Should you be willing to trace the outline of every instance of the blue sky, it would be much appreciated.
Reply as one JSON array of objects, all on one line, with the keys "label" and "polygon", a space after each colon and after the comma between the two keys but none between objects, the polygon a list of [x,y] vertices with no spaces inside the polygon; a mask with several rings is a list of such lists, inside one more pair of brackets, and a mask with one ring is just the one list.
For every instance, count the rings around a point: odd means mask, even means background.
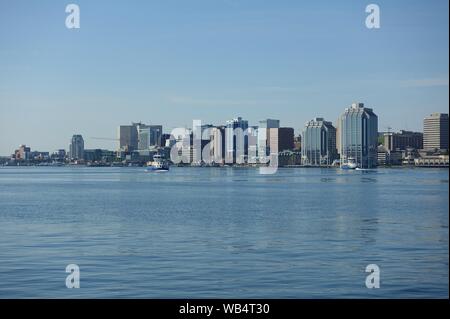
[{"label": "blue sky", "polygon": [[[116,142],[90,139],[94,137],[116,138],[117,125],[137,121],[163,125],[166,131],[179,126],[192,125],[192,119],[200,119],[206,123],[223,124],[228,119],[241,115],[255,125],[260,118],[279,118],[283,126],[294,127],[298,133],[305,122],[314,117],[323,117],[335,123],[341,111],[355,101],[363,102],[377,113],[381,132],[389,125],[395,129],[422,130],[422,118],[432,112],[448,112],[449,86],[448,0],[332,1],[171,0],[159,1],[50,1],[0,0],[0,155],[9,155],[20,143],[30,145],[32,149],[52,151],[59,148],[67,148],[72,134],[83,134],[87,148],[116,148]],[[65,6],[70,3],[79,4],[81,12],[81,28],[77,30],[65,28]],[[370,3],[379,4],[381,11],[381,28],[376,30],[365,28],[365,7]]]}]

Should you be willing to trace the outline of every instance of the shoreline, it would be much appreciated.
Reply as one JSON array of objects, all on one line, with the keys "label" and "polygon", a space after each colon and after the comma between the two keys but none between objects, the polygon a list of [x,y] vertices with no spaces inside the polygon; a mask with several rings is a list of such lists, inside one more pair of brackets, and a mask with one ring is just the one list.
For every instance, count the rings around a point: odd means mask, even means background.
[{"label": "shoreline", "polygon": [[[33,167],[58,168],[146,168],[142,165],[87,165],[83,164],[75,165],[65,164],[63,165],[0,165],[0,168],[26,168]],[[180,168],[213,168],[226,169],[230,168],[237,169],[257,169],[265,166],[242,165],[214,166],[183,165],[171,165],[171,167]],[[400,165],[394,165],[390,166],[379,166],[372,168],[362,170],[390,169],[412,169],[419,168],[417,169],[426,168],[444,168],[448,169],[450,166],[431,166],[417,165],[419,166],[411,165],[406,166]],[[307,166],[297,165],[289,165],[287,166],[280,166],[276,168],[281,169],[297,169],[301,168],[312,169],[342,169],[338,166],[313,166],[305,165]]]}]

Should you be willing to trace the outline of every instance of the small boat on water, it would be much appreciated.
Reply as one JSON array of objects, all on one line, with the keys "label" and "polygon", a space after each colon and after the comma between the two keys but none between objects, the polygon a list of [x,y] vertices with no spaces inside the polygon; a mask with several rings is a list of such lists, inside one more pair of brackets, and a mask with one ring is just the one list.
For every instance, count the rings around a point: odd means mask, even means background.
[{"label": "small boat on water", "polygon": [[351,158],[347,158],[349,159],[345,162],[342,162],[341,165],[341,169],[357,169],[357,165],[355,159]]},{"label": "small boat on water", "polygon": [[154,155],[153,157],[153,161],[151,161],[147,162],[146,169],[146,171],[151,172],[165,172],[169,171],[169,165],[167,161],[160,155]]}]

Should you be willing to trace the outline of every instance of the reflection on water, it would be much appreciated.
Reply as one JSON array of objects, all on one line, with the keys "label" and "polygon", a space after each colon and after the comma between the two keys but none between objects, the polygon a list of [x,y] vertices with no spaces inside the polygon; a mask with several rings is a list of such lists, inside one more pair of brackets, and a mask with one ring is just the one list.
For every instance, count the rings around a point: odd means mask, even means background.
[{"label": "reflection on water", "polygon": [[[276,175],[259,175],[257,169],[209,168],[173,168],[168,174],[147,174],[140,168],[44,168],[30,167],[26,168],[1,168],[0,176],[0,297],[153,297],[186,298],[205,297],[336,298],[448,297],[448,170],[432,169],[383,169],[364,171],[344,171],[333,169],[279,169]],[[382,288],[375,290],[365,289],[365,266],[375,262],[382,271]],[[79,264],[81,271],[81,289],[65,289],[65,266],[71,263]]]}]

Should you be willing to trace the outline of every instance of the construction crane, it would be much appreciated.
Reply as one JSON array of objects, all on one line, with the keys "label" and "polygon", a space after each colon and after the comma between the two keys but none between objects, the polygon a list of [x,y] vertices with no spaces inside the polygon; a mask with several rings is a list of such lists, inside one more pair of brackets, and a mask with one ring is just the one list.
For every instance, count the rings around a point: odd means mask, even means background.
[{"label": "construction crane", "polygon": [[120,141],[120,139],[116,138],[112,138],[96,137],[90,137],[90,139],[99,140],[103,140],[116,141]]}]

